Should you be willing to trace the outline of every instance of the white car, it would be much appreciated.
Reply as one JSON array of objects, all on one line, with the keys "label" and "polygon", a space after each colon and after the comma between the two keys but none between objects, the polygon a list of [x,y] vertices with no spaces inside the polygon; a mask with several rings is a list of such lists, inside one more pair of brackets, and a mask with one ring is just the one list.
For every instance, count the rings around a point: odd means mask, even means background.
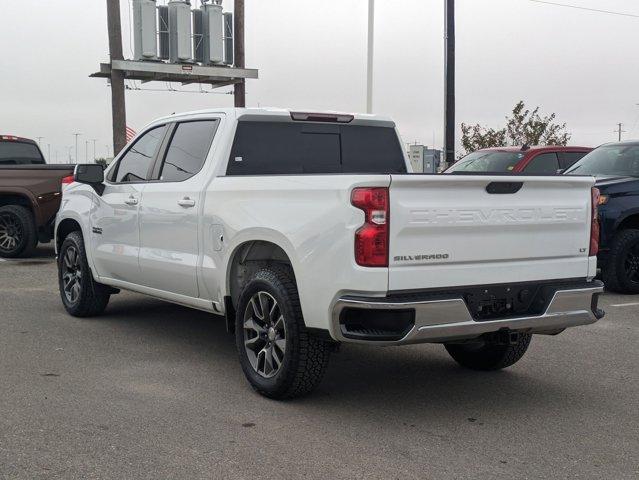
[{"label": "white car", "polygon": [[229,332],[234,332],[242,368],[254,389],[272,398],[286,398],[308,393],[319,383],[331,352],[342,341],[380,346],[441,342],[456,361],[471,369],[490,370],[511,366],[524,355],[533,334],[556,334],[568,327],[593,323],[604,314],[596,306],[603,287],[595,278],[597,241],[596,194],[591,177],[556,176],[442,175],[412,174],[393,121],[380,116],[293,112],[271,109],[221,109],[174,115],[152,122],[104,171],[97,165],[78,165],[74,183],[65,190],[55,226],[61,300],[70,315],[89,316],[103,313],[111,295],[123,288],[226,317]]}]

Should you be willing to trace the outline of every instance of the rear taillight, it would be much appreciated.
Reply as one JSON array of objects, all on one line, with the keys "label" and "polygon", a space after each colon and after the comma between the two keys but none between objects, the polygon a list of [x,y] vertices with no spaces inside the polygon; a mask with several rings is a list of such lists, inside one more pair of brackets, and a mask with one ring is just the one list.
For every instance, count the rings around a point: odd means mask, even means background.
[{"label": "rear taillight", "polygon": [[384,187],[376,187],[374,188],[355,188],[352,193],[351,200],[352,205],[364,211],[365,215],[365,224],[358,229],[355,235],[355,260],[358,265],[368,267],[388,267],[389,235],[389,189]]},{"label": "rear taillight", "polygon": [[69,185],[74,182],[74,176],[72,175],[64,177],[61,180],[61,186],[64,187]]},{"label": "rear taillight", "polygon": [[599,250],[600,228],[598,212],[598,207],[600,199],[600,190],[594,187],[592,189],[591,223],[591,228],[590,243],[589,256],[596,256]]}]

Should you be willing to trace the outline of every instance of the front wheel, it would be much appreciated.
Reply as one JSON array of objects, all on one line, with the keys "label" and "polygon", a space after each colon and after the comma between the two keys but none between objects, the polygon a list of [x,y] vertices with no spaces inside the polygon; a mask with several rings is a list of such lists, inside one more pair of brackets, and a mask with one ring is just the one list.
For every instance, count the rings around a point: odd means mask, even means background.
[{"label": "front wheel", "polygon": [[513,365],[523,357],[527,350],[531,341],[532,334],[519,334],[517,341],[509,344],[504,344],[489,340],[481,341],[477,343],[451,344],[446,344],[445,348],[454,360],[461,365],[469,369],[486,371],[503,369]]},{"label": "front wheel", "polygon": [[58,273],[60,294],[64,306],[68,313],[77,317],[88,317],[98,315],[105,311],[112,291],[109,287],[94,281],[87,259],[82,234],[76,230],[67,236],[62,243],[58,258]]},{"label": "front wheel", "polygon": [[331,347],[329,343],[311,335],[304,325],[295,280],[289,268],[277,265],[270,265],[256,272],[242,290],[237,307],[235,335],[241,365],[244,373],[253,388],[259,393],[270,398],[279,399],[298,397],[309,393],[319,384],[327,367]]}]

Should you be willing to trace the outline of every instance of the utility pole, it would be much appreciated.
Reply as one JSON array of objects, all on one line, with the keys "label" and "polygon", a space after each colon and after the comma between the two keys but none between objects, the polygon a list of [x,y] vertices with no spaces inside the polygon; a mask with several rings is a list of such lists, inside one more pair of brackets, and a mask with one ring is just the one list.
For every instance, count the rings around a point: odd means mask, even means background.
[{"label": "utility pole", "polygon": [[622,133],[626,133],[626,131],[624,130],[622,130],[623,125],[622,123],[618,123],[618,130],[615,130],[615,133],[618,133],[618,141],[621,142],[622,138]]},{"label": "utility pole", "polygon": [[38,137],[36,137],[38,145],[39,147],[41,144],[41,140],[45,137],[40,136]]},{"label": "utility pole", "polygon": [[73,134],[75,137],[75,163],[78,164],[79,162],[78,140],[78,137],[83,134],[79,133],[75,133]]},{"label": "utility pole", "polygon": [[[114,155],[123,149],[126,144],[126,117],[124,76],[123,71],[112,69],[110,75],[112,102],[113,138],[113,147]],[[111,61],[116,60],[123,60],[122,38],[119,0],[107,0],[107,14],[109,45],[110,55]]]},{"label": "utility pole", "polygon": [[47,146],[48,150],[47,157],[47,161],[51,162],[51,154],[50,143],[48,143]]},{"label": "utility pole", "polygon": [[445,122],[444,147],[445,161],[448,166],[454,163],[455,145],[455,41],[455,0],[445,0]]},{"label": "utility pole", "polygon": [[85,163],[89,163],[88,160],[88,147],[89,141],[87,140],[85,140]]},{"label": "utility pole", "polygon": [[374,24],[375,0],[368,0],[368,29],[367,52],[367,88],[366,111],[369,114],[373,113],[373,81],[374,59]]},{"label": "utility pole", "polygon": [[[235,68],[245,68],[245,44],[244,21],[245,17],[244,10],[244,0],[234,0],[234,13],[233,17],[234,21],[234,46]],[[246,107],[246,88],[245,80],[242,79],[234,85],[234,101],[235,107]],[[118,0],[111,0],[116,2]]]},{"label": "utility pole", "polygon": [[93,145],[93,160],[95,164],[96,157],[96,143],[97,139],[92,139]]}]

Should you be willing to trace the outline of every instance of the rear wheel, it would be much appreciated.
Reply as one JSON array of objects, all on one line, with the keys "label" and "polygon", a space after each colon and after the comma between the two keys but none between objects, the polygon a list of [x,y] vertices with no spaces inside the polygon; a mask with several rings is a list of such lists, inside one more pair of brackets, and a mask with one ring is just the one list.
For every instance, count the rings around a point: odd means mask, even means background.
[{"label": "rear wheel", "polygon": [[271,398],[280,399],[298,397],[309,393],[319,384],[327,367],[331,348],[330,344],[311,335],[304,325],[295,281],[291,270],[285,266],[271,265],[255,273],[243,289],[238,302],[235,333],[237,347],[243,372],[254,389],[261,394]]},{"label": "rear wheel", "polygon": [[630,229],[620,231],[615,237],[610,248],[608,261],[603,269],[603,278],[605,285],[609,290],[621,293],[627,293],[634,294],[639,293],[639,230]]},{"label": "rear wheel", "polygon": [[95,316],[103,313],[107,306],[112,292],[111,288],[94,281],[92,273],[88,265],[82,234],[77,231],[73,231],[65,238],[60,249],[58,259],[58,271],[60,295],[64,306],[68,313],[74,316],[81,317]]},{"label": "rear wheel", "polygon": [[33,250],[37,244],[37,234],[35,224],[32,213],[28,208],[18,205],[9,205],[0,208],[0,257],[9,258],[14,258],[29,255]]},{"label": "rear wheel", "polygon": [[517,342],[507,344],[502,344],[495,341],[487,340],[475,343],[453,344],[446,344],[445,348],[454,360],[462,366],[475,370],[498,370],[511,366],[521,359],[527,350],[533,334],[519,334]]}]

